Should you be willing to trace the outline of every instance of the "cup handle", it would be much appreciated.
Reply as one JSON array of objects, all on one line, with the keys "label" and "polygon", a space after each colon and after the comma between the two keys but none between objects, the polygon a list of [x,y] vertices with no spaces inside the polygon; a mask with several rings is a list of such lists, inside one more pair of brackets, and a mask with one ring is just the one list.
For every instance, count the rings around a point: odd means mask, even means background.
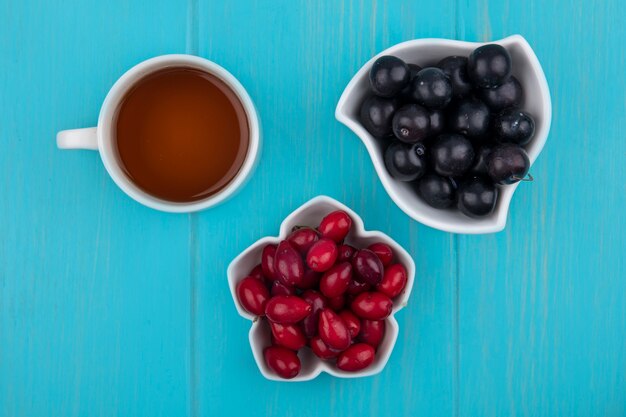
[{"label": "cup handle", "polygon": [[58,149],[77,149],[98,150],[97,130],[96,126],[91,128],[75,129],[61,131],[57,133],[56,139]]}]

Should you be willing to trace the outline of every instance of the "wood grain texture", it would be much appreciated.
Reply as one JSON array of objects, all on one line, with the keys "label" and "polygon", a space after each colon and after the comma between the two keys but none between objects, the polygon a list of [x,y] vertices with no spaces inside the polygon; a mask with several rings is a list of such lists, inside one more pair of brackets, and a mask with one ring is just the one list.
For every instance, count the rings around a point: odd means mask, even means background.
[{"label": "wood grain texture", "polygon": [[127,68],[153,55],[185,51],[187,5],[158,0],[129,3],[92,1],[78,2],[0,1],[0,137],[3,145],[0,159],[0,416],[23,416],[188,415],[189,376],[189,220],[184,216],[169,216],[144,208],[126,197],[110,180],[96,152],[85,151],[65,152],[56,149],[54,137],[58,130],[95,125],[100,106],[110,86]]},{"label": "wood grain texture", "polygon": [[[249,90],[260,114],[264,140],[261,161],[249,183],[236,197],[217,209],[198,214],[197,238],[197,361],[198,383],[195,396],[199,415],[209,417],[227,409],[234,415],[318,416],[369,415],[388,416],[413,415],[417,412],[438,416],[452,416],[454,397],[454,292],[455,256],[452,236],[425,228],[408,219],[387,197],[361,141],[334,119],[334,109],[342,91],[356,70],[378,51],[403,40],[438,34],[449,37],[454,36],[454,10],[452,2],[422,3],[333,1],[286,1],[219,3],[201,0],[199,8],[199,53],[231,70]],[[260,237],[277,234],[281,220],[302,203],[319,194],[326,194],[347,204],[363,216],[366,228],[385,231],[410,250],[418,266],[417,285],[408,308],[397,315],[402,331],[388,366],[381,375],[368,379],[342,380],[324,375],[309,383],[285,384],[265,381],[256,368],[247,339],[250,323],[238,317],[224,282],[224,271],[230,260]],[[436,12],[438,19],[426,18]],[[425,6],[428,14],[419,13]]]},{"label": "wood grain texture", "polygon": [[626,245],[624,213],[626,152],[624,108],[626,81],[618,72],[626,63],[623,45],[626,40],[625,10],[619,1],[602,2],[602,8],[587,2],[560,1],[515,1],[460,3],[459,37],[470,40],[497,39],[516,32],[525,36],[542,62],[553,98],[553,124],[547,144],[532,170],[536,182],[520,185],[512,202],[509,221],[505,232],[492,236],[459,238],[460,356],[460,408],[463,415],[510,416],[626,416],[626,304],[623,299],[626,289],[624,256]]},{"label": "wood grain texture", "polygon": [[[625,67],[626,12],[618,0],[607,0],[600,6],[576,0],[522,0],[319,1],[111,0],[74,3],[0,0],[0,141],[0,334],[0,416],[201,416],[224,415],[275,416],[555,416],[626,416],[626,289],[624,253],[626,230],[623,209],[626,200],[625,79],[619,70]],[[454,236],[421,226],[404,215],[387,196],[359,139],[334,119],[334,106],[352,74],[374,54],[400,41],[426,36],[479,40],[497,39],[515,33],[525,35],[542,62],[553,96],[554,115],[550,139],[532,171],[537,181],[518,187],[506,231],[490,236]],[[351,381],[324,376],[303,384],[266,382],[257,371],[248,343],[249,323],[237,315],[226,284],[225,267],[239,252],[260,237],[277,234],[280,221],[296,207],[320,193],[337,198],[362,215],[366,228],[384,231],[408,249],[417,263],[417,283],[408,307],[397,315],[402,331],[387,367],[379,376]],[[54,134],[61,129],[94,125],[107,90],[126,69],[150,56],[179,52],[193,53],[217,61],[239,78],[257,104],[263,131],[262,157],[253,177],[235,197],[217,208],[193,215],[168,215],[141,207],[115,187],[94,152],[61,152],[54,147]]]}]

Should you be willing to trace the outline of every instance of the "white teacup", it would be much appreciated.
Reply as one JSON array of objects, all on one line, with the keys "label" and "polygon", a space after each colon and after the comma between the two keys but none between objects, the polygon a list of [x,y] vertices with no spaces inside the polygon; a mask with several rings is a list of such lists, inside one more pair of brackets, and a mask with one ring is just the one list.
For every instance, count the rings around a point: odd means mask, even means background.
[{"label": "white teacup", "polygon": [[[160,56],[146,60],[133,67],[119,78],[108,93],[101,108],[97,127],[62,131],[57,134],[57,146],[61,149],[81,149],[98,150],[107,171],[116,184],[128,195],[141,204],[161,211],[182,213],[202,210],[222,202],[239,189],[251,173],[257,161],[260,148],[260,137],[258,116],[251,98],[236,78],[222,67],[206,59],[190,55],[175,54]],[[164,200],[148,194],[132,182],[124,172],[115,148],[114,125],[118,108],[127,91],[141,79],[148,75],[160,70],[173,67],[186,67],[202,71],[217,77],[233,91],[244,107],[249,126],[249,142],[246,156],[239,171],[226,187],[202,200],[187,202],[173,202]]]}]

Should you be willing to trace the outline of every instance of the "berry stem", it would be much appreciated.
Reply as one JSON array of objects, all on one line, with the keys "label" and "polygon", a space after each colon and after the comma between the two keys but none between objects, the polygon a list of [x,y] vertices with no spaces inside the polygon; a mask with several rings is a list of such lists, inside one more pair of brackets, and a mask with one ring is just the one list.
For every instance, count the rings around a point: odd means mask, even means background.
[{"label": "berry stem", "polygon": [[522,178],[518,177],[513,177],[514,179],[525,182],[532,182],[534,181],[534,177],[529,173],[528,172],[527,177]]}]

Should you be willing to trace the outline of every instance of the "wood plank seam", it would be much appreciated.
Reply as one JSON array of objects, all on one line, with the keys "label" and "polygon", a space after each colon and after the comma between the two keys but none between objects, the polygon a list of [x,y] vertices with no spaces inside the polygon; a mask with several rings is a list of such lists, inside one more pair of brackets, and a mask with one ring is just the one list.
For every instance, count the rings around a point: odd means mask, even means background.
[{"label": "wood plank seam", "polygon": [[[198,385],[198,372],[197,343],[198,337],[197,326],[198,296],[197,292],[198,284],[198,269],[199,247],[197,238],[198,224],[198,217],[196,213],[189,213],[189,246],[190,268],[189,274],[190,284],[190,297],[189,312],[190,316],[189,339],[189,396],[188,415],[194,417],[200,415],[199,404],[199,398],[197,393]],[[198,0],[188,0],[187,5],[186,40],[186,53],[190,54],[197,55],[199,50],[199,25]]]}]

